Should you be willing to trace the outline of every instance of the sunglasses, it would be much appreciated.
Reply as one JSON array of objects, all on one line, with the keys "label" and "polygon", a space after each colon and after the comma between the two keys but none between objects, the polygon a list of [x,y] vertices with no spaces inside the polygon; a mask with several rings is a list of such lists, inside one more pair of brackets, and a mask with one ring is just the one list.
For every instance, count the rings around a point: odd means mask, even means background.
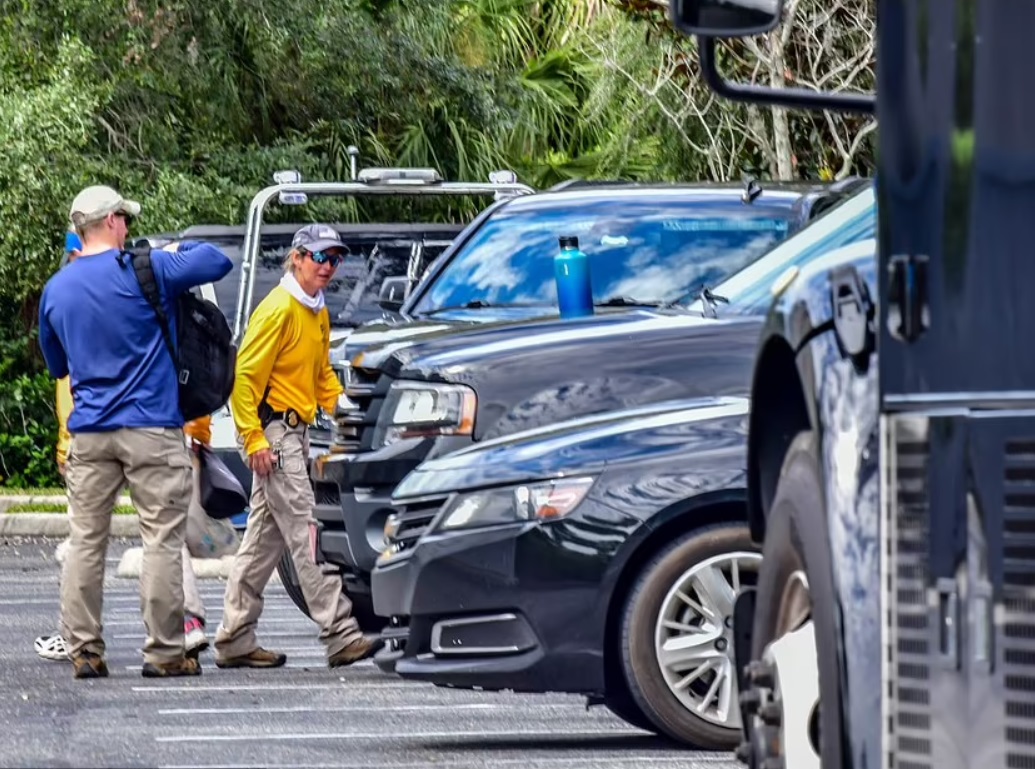
[{"label": "sunglasses", "polygon": [[344,256],[337,254],[333,254],[322,251],[316,252],[308,252],[314,263],[320,265],[329,264],[335,268],[344,260]]},{"label": "sunglasses", "polygon": [[122,212],[116,212],[115,216],[124,220],[127,227],[131,226],[134,221],[134,217],[128,213]]}]

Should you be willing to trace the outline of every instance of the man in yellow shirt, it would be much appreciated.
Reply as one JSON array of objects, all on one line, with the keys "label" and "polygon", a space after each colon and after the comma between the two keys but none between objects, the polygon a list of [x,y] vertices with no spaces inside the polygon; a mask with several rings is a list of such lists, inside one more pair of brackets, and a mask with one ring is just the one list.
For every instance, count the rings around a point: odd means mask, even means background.
[{"label": "man in yellow shirt", "polygon": [[351,604],[337,576],[324,574],[309,555],[308,523],[315,501],[307,472],[308,426],[315,421],[318,405],[331,412],[343,390],[329,362],[330,320],[322,294],[347,250],[334,228],[316,223],[300,229],[294,237],[281,282],[264,298],[252,315],[239,352],[231,408],[243,450],[253,474],[251,509],[243,541],[235,558],[225,593],[223,618],[215,639],[216,664],[220,667],[268,668],[283,665],[287,656],[260,648],[256,634],[265,588],[285,549],[291,555],[311,617],[318,623],[331,668],[348,665],[374,655],[381,642],[365,638],[351,612]]}]

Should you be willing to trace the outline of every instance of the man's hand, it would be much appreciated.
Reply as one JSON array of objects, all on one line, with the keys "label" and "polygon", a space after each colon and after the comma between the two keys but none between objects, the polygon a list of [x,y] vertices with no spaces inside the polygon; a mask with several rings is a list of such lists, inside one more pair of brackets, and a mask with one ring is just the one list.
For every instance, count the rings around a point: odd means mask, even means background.
[{"label": "man's hand", "polygon": [[60,462],[57,465],[58,473],[63,479],[67,477],[67,467],[66,463]]},{"label": "man's hand", "polygon": [[249,465],[252,470],[261,477],[266,477],[272,473],[275,464],[273,452],[269,449],[262,449],[249,456]]}]

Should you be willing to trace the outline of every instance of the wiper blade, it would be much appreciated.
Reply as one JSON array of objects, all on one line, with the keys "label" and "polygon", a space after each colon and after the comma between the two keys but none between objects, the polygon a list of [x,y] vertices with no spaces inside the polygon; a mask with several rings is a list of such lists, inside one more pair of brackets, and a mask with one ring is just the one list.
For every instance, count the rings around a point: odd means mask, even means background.
[{"label": "wiper blade", "polygon": [[602,301],[594,303],[594,306],[603,307],[660,307],[662,303],[655,301],[642,301],[632,298],[621,296],[614,296]]},{"label": "wiper blade", "polygon": [[462,304],[440,307],[424,312],[420,313],[420,317],[427,317],[446,312],[458,310],[494,308],[529,307],[543,306],[542,304],[529,302],[513,303],[495,303],[482,300],[472,300]]},{"label": "wiper blade", "polygon": [[[706,286],[696,293],[696,299],[699,299],[705,307],[705,315],[709,317],[716,317],[715,312],[715,306],[719,303],[729,304],[729,300],[725,297],[714,293]],[[690,291],[662,305],[662,309],[668,309],[682,305],[688,299],[695,296],[695,291]]]},{"label": "wiper blade", "polygon": [[493,304],[482,300],[473,300],[466,303],[455,305],[441,307],[422,313],[423,316],[430,316],[441,313],[450,311],[468,309],[475,309],[486,308],[494,306]]},{"label": "wiper blade", "polygon": [[705,308],[705,317],[717,318],[717,305],[721,303],[729,305],[729,298],[715,294],[706,286],[702,291],[700,295],[702,303]]}]

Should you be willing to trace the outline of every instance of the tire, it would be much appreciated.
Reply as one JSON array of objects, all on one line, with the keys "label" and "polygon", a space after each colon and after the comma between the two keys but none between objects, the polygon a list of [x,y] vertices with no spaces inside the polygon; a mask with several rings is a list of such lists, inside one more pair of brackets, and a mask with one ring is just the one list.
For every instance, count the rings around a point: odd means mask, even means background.
[{"label": "tire", "polygon": [[[692,747],[713,750],[731,750],[738,744],[740,735],[735,682],[728,708],[737,717],[731,728],[694,713],[672,692],[659,663],[655,640],[656,626],[668,596],[689,570],[713,558],[734,553],[749,553],[755,557],[758,549],[752,545],[747,525],[728,524],[703,528],[683,534],[650,561],[641,573],[627,601],[623,617],[621,642],[623,671],[632,701],[658,732]],[[707,677],[715,672],[705,674],[687,688],[709,687]],[[723,639],[730,660],[725,670],[732,676],[732,642]],[[722,651],[717,640],[715,650]],[[731,626],[720,619],[720,625]]]},{"label": "tire", "polygon": [[[285,551],[278,563],[277,570],[285,590],[298,609],[307,617],[311,618],[305,598],[299,583],[297,573],[289,553]],[[387,624],[387,620],[376,615],[373,610],[372,597],[367,595],[359,595],[347,594],[353,605],[352,614],[356,619],[364,633],[379,633]]]},{"label": "tire", "polygon": [[632,726],[656,734],[660,733],[658,729],[636,704],[628,693],[609,695],[605,697],[604,705],[611,713]]},{"label": "tire", "polygon": [[[792,442],[785,459],[766,527],[762,566],[759,574],[752,634],[752,662],[761,660],[766,647],[781,634],[781,604],[792,575],[800,571],[805,573],[810,601],[810,616],[815,630],[820,698],[819,717],[822,766],[826,769],[842,767],[842,697],[834,616],[833,573],[824,510],[822,485],[815,439],[812,433],[800,433]],[[753,745],[761,744],[745,734]]]},{"label": "tire", "polygon": [[307,617],[311,617],[305,598],[299,583],[298,576],[289,552],[286,548],[277,566],[277,571],[286,592],[298,609]]}]

